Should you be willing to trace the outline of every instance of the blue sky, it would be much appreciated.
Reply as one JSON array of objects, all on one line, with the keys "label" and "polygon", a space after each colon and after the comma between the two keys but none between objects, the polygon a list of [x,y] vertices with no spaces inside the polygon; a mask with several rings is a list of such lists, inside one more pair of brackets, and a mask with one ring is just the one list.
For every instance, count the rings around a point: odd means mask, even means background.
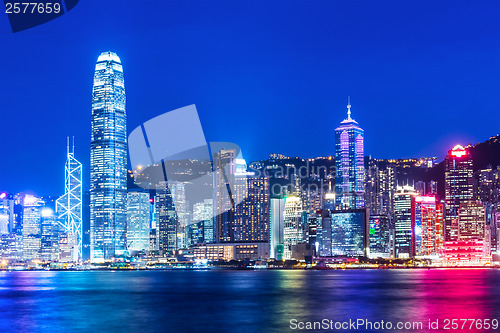
[{"label": "blue sky", "polygon": [[500,1],[276,1],[165,1],[83,0],[66,15],[36,28],[12,34],[6,15],[0,15],[0,37],[2,41],[0,87],[1,132],[3,138],[0,189],[12,192],[31,190],[39,194],[59,194],[63,192],[66,135],[76,136],[76,155],[84,164],[86,175],[84,187],[88,188],[88,178],[92,78],[95,62],[100,52],[110,50],[118,53],[124,66],[129,133],[143,122],[167,111],[195,103],[208,141],[229,141],[239,144],[247,160],[264,159],[271,151],[305,158],[334,154],[333,130],[346,116],[347,95],[351,96],[353,117],[365,131],[365,154],[380,158],[427,156],[442,157],[452,145],[482,142],[500,131]]}]

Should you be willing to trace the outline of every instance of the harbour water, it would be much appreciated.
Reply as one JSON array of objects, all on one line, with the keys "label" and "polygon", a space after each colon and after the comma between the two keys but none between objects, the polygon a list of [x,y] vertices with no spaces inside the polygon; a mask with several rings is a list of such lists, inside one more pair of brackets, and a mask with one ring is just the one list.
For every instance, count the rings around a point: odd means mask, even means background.
[{"label": "harbour water", "polygon": [[[334,270],[330,271],[270,270],[253,271],[223,270],[186,271],[182,270],[158,271],[36,271],[0,272],[0,332],[261,332],[321,331],[298,329],[309,322],[345,322],[360,320],[373,323],[422,322],[422,328],[400,329],[379,329],[363,327],[333,330],[339,332],[487,332],[500,331],[475,327],[463,329],[444,329],[445,319],[500,319],[500,269],[402,269],[398,270]],[[437,330],[429,329],[429,322],[440,324]]]}]

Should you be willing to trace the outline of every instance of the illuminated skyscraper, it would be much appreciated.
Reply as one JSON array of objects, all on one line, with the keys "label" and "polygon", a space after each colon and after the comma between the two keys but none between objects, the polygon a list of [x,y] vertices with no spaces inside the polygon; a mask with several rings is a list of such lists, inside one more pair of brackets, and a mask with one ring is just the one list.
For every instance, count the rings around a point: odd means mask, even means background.
[{"label": "illuminated skyscraper", "polygon": [[444,262],[448,265],[466,266],[485,265],[491,261],[490,240],[490,230],[486,224],[485,206],[478,201],[469,200],[461,203],[458,212],[458,220],[457,225],[458,233],[457,238],[444,242]]},{"label": "illuminated skyscraper", "polygon": [[269,178],[265,177],[245,177],[243,181],[243,191],[248,195],[236,206],[235,217],[235,228],[236,226],[235,237],[237,242],[264,242],[269,241],[269,225],[270,221],[269,216],[270,205],[269,186]]},{"label": "illuminated skyscraper", "polygon": [[149,251],[150,225],[150,213],[151,205],[148,192],[136,191],[129,191],[127,197],[127,249],[130,251]]},{"label": "illuminated skyscraper", "polygon": [[[213,199],[206,199],[202,202],[198,202],[193,205],[193,221],[201,221],[199,222],[194,222],[198,224],[197,229],[203,232],[202,238],[204,243],[214,243],[214,229],[213,220],[214,222],[213,213]],[[200,235],[198,239],[202,236]]]},{"label": "illuminated skyscraper", "polygon": [[348,102],[347,109],[347,119],[343,120],[338,128],[335,129],[335,161],[336,171],[335,188],[337,196],[336,203],[337,207],[341,209],[357,209],[365,207],[364,200],[364,132],[355,120],[351,118],[351,106]]},{"label": "illuminated skyscraper", "polygon": [[119,57],[114,52],[104,52],[98,58],[95,70],[93,86],[92,113],[90,176],[90,219],[91,241],[91,261],[100,262],[107,260],[124,253],[126,249],[126,205],[127,183],[127,150],[126,127],[125,94],[123,71]]},{"label": "illuminated skyscraper", "polygon": [[161,183],[157,186],[155,204],[155,218],[157,226],[159,250],[161,255],[172,254],[175,250],[179,249],[177,236],[178,230],[178,218],[174,203],[174,198],[166,181]]},{"label": "illuminated skyscraper", "polygon": [[365,190],[365,206],[368,210],[370,216],[375,215],[386,215],[392,222],[394,195],[397,181],[396,178],[396,167],[384,161],[370,158],[368,162],[368,168],[366,169]]},{"label": "illuminated skyscraper", "polygon": [[6,193],[2,193],[0,196],[0,234],[3,235],[11,233],[14,231],[14,201],[12,198],[8,198]]},{"label": "illuminated skyscraper", "polygon": [[416,210],[415,199],[418,194],[417,194],[412,186],[398,186],[396,191],[394,207],[395,215],[395,255],[399,258],[408,258],[416,255],[416,240],[415,236],[416,216]]},{"label": "illuminated skyscraper", "polygon": [[436,197],[431,195],[426,196],[417,196],[415,199],[415,212],[416,220],[415,227],[416,249],[416,254],[419,255],[424,256],[437,255],[439,247],[442,243],[441,227],[442,219],[441,212],[442,206],[436,203]]},{"label": "illuminated skyscraper", "polygon": [[378,257],[388,257],[390,254],[390,224],[389,219],[387,215],[369,215],[369,234],[370,256],[375,258]]},{"label": "illuminated skyscraper", "polygon": [[305,231],[303,217],[303,209],[302,202],[300,198],[296,196],[289,196],[285,198],[284,211],[284,218],[283,245],[284,249],[283,254],[283,259],[293,259],[293,247],[305,239],[304,235]]},{"label": "illuminated skyscraper", "polygon": [[454,241],[458,239],[458,211],[462,203],[473,199],[473,166],[470,154],[464,147],[458,145],[449,151],[445,159],[445,192],[446,216],[445,241]]},{"label": "illuminated skyscraper", "polygon": [[462,203],[458,211],[458,237],[459,241],[483,241],[487,238],[486,227],[486,223],[485,206],[481,202],[477,201],[468,201]]},{"label": "illuminated skyscraper", "polygon": [[285,202],[285,198],[271,198],[270,201],[270,257],[279,260],[283,260],[284,242],[284,222]]},{"label": "illuminated skyscraper", "polygon": [[63,232],[73,234],[76,239],[76,247],[72,256],[74,262],[82,259],[82,166],[80,162],[74,158],[74,141],[71,150],[68,137],[67,150],[67,157],[65,165],[65,193],[56,200],[56,213]]},{"label": "illuminated skyscraper", "polygon": [[[213,162],[215,171],[214,174],[214,203],[216,242],[234,242],[251,241],[247,232],[247,217],[242,202],[247,198],[250,184],[248,177],[254,174],[247,172],[247,166],[245,160],[240,157],[236,149],[222,149],[214,154]],[[268,208],[269,192],[267,188],[267,193],[260,197],[266,199]]]},{"label": "illuminated skyscraper", "polygon": [[215,170],[214,175],[214,205],[216,242],[234,242],[234,226],[235,200],[232,193],[229,194],[230,200],[227,200],[226,195],[226,188],[235,183],[236,163],[237,152],[233,149],[222,149],[215,153],[213,160]]},{"label": "illuminated skyscraper", "polygon": [[190,212],[188,209],[188,204],[186,200],[186,184],[182,182],[170,182],[169,187],[173,200],[177,217],[177,230],[176,234],[177,240],[177,248],[187,248],[187,228],[190,223]]},{"label": "illuminated skyscraper", "polygon": [[41,252],[41,236],[42,212],[46,203],[42,199],[31,195],[25,195],[23,199],[22,237],[23,249],[23,258],[26,260],[30,260],[40,258]]},{"label": "illuminated skyscraper", "polygon": [[44,207],[41,212],[41,242],[40,257],[42,260],[53,261],[59,261],[59,241],[58,237],[60,229],[53,210],[48,207]]}]

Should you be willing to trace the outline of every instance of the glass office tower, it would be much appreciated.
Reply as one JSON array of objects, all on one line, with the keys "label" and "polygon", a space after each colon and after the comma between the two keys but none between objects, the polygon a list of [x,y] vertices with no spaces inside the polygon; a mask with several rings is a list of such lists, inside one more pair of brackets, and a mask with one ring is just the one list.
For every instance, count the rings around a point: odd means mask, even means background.
[{"label": "glass office tower", "polygon": [[91,262],[102,262],[123,254],[126,249],[126,205],[127,183],[127,151],[126,128],[125,94],[123,70],[119,57],[114,52],[104,52],[98,58],[95,70],[93,86],[90,177],[90,195]]},{"label": "glass office tower", "polygon": [[69,138],[68,137],[67,148],[67,157],[65,165],[65,193],[56,200],[56,211],[59,221],[63,228],[64,232],[73,234],[77,241],[76,248],[75,248],[71,257],[73,261],[78,261],[82,260],[82,182],[82,164],[75,158],[74,141],[71,149],[70,148]]},{"label": "glass office tower", "polygon": [[355,120],[351,118],[351,106],[348,101],[348,118],[342,121],[339,127],[335,129],[335,155],[336,177],[335,181],[336,197],[336,203],[337,209],[359,209],[365,207],[364,200],[364,132]]}]

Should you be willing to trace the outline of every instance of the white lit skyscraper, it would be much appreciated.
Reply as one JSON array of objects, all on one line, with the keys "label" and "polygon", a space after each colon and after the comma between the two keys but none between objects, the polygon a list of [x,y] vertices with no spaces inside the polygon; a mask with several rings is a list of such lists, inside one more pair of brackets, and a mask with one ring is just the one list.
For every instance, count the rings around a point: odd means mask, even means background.
[{"label": "white lit skyscraper", "polygon": [[30,260],[40,258],[41,242],[41,237],[42,211],[46,203],[40,198],[30,195],[25,195],[23,199],[23,214],[22,223],[23,227],[22,232],[23,258],[26,260]]},{"label": "white lit skyscraper", "polygon": [[111,259],[116,256],[124,253],[126,249],[126,205],[127,183],[127,153],[125,95],[123,69],[119,58],[114,52],[104,52],[98,58],[95,70],[93,86],[90,176],[90,220],[91,242],[91,262],[100,262]]},{"label": "white lit skyscraper", "polygon": [[394,200],[395,222],[395,253],[398,258],[407,258],[415,256],[416,252],[416,244],[415,231],[416,219],[415,198],[419,195],[415,191],[413,187],[406,185],[404,186],[398,186],[396,192]]},{"label": "white lit skyscraper", "polygon": [[64,232],[73,234],[76,239],[76,247],[72,257],[74,262],[82,259],[82,165],[79,161],[75,159],[74,152],[74,141],[71,150],[68,137],[67,152],[67,157],[65,165],[65,193],[56,200],[56,211],[59,222],[62,226]]},{"label": "white lit skyscraper", "polygon": [[289,196],[285,199],[284,208],[284,219],[283,223],[284,227],[283,236],[283,245],[284,249],[283,254],[283,258],[287,260],[293,258],[293,247],[303,241],[304,237],[303,212],[302,202],[300,198],[296,196]]},{"label": "white lit skyscraper", "polygon": [[151,206],[149,193],[140,191],[129,191],[127,197],[127,247],[129,251],[149,251],[150,223],[150,214]]},{"label": "white lit skyscraper", "polygon": [[351,118],[351,105],[348,101],[347,110],[347,119],[343,120],[338,128],[335,129],[335,156],[336,178],[335,182],[336,196],[336,204],[339,209],[359,209],[365,207],[364,200],[364,132],[355,120]]}]

